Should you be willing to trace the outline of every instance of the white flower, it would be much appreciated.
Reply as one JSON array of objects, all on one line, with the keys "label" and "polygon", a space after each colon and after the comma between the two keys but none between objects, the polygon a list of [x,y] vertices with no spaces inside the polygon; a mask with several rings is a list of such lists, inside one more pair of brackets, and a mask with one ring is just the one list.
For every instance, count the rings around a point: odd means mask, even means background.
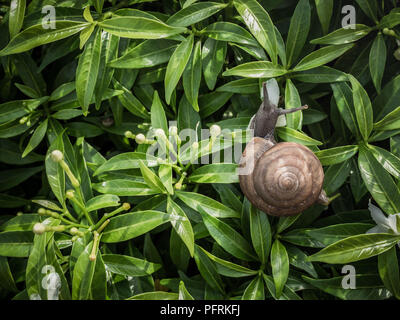
[{"label": "white flower", "polygon": [[[398,218],[400,222],[400,213],[390,215],[386,216],[379,208],[372,204],[370,199],[368,207],[371,214],[372,219],[374,220],[377,225],[366,232],[367,233],[381,233],[400,234],[400,230],[398,229],[397,222]],[[400,246],[400,241],[399,244]]]}]

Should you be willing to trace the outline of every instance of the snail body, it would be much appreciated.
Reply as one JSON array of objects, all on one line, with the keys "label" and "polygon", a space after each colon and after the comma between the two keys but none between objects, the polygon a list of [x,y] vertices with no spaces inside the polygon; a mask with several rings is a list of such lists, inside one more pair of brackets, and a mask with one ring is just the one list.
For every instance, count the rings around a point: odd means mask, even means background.
[{"label": "snail body", "polygon": [[264,100],[259,110],[250,122],[250,128],[254,130],[254,136],[245,148],[239,163],[239,178],[240,186],[244,194],[253,205],[267,214],[275,216],[287,216],[299,214],[317,201],[326,205],[329,201],[323,189],[324,174],[322,166],[319,160],[310,149],[300,144],[292,142],[286,142],[276,143],[274,136],[274,131],[278,117],[283,114],[294,112],[307,108],[307,106],[291,109],[279,109],[269,101],[265,82],[263,87],[264,95]]}]

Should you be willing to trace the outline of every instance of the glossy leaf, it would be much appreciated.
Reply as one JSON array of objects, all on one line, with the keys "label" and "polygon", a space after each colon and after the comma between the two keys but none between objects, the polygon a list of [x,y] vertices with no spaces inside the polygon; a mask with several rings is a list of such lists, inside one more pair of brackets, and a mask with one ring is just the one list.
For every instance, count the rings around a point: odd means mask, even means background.
[{"label": "glossy leaf", "polygon": [[149,211],[140,211],[121,215],[111,218],[109,223],[104,231],[103,230],[101,241],[108,243],[113,243],[128,240],[139,236],[151,230],[160,225],[170,221],[174,218],[169,215],[158,211],[147,210]]},{"label": "glossy leaf", "polygon": [[189,180],[198,183],[237,183],[240,181],[238,180],[237,165],[235,164],[222,163],[218,164],[212,164],[203,166],[197,169],[189,176]]},{"label": "glossy leaf", "polygon": [[369,59],[369,64],[371,76],[376,89],[379,94],[381,91],[381,84],[385,68],[387,53],[385,41],[383,35],[379,33],[375,39],[371,48]]},{"label": "glossy leaf", "polygon": [[289,271],[289,260],[287,252],[283,244],[279,240],[275,240],[272,246],[271,251],[271,264],[273,277],[275,286],[276,294],[278,299],[281,295],[283,290],[286,283]]},{"label": "glossy leaf", "polygon": [[354,146],[351,145],[347,146],[336,147],[328,149],[327,149],[316,152],[315,154],[319,159],[320,160],[322,165],[331,165],[340,163],[349,159],[353,157],[358,151],[358,146]]},{"label": "glossy leaf", "polygon": [[310,261],[319,261],[334,264],[344,264],[369,258],[382,253],[390,249],[400,240],[400,236],[389,234],[375,234],[365,234],[353,236],[347,238],[334,243],[323,249],[310,257]]}]

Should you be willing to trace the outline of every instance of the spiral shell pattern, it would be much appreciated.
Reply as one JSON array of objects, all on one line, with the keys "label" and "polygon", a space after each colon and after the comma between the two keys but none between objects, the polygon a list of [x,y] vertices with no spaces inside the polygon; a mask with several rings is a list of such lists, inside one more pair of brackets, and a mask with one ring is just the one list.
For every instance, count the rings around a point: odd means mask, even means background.
[{"label": "spiral shell pattern", "polygon": [[[283,142],[277,144],[257,155],[253,170],[250,175],[239,176],[241,187],[249,201],[261,210],[271,215],[282,216],[294,215],[299,213],[306,209],[317,201],[323,187],[324,173],[320,162],[313,152],[303,145],[291,142]],[[261,143],[259,139],[257,143]]]}]

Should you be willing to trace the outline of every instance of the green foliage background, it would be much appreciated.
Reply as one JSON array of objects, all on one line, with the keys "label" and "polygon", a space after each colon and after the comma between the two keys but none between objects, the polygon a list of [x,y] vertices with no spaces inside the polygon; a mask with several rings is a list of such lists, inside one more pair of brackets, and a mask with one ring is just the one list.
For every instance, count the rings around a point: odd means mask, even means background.
[{"label": "green foliage background", "polygon": [[[400,158],[400,14],[399,1],[268,0],[162,1],[92,1],[0,0],[0,242],[0,297],[4,299],[48,299],[48,293],[42,282],[50,265],[61,281],[59,299],[400,299],[398,244],[400,240]],[[287,218],[270,217],[252,207],[240,191],[235,163],[203,165],[194,163],[198,155],[189,151],[225,150],[233,145],[219,136],[196,141],[167,161],[146,158],[145,154],[154,138],[165,149],[178,140],[168,121],[175,121],[178,130],[207,128],[215,124],[224,129],[245,131],[251,117],[259,108],[261,83],[275,77],[280,87],[282,108],[294,108],[307,103],[309,110],[288,115],[285,126],[277,128],[277,141],[294,141],[308,146],[320,159],[325,171],[324,188],[332,200],[328,208],[316,204],[298,216]],[[352,264],[357,272],[355,289],[343,289],[342,266]],[[352,29],[342,29],[343,5],[354,5],[357,25]],[[44,5],[55,6],[57,29],[43,28]],[[48,231],[41,235],[32,233],[33,225],[43,222]],[[163,129],[164,135],[140,137],[150,129]],[[64,161],[59,163],[53,160],[54,150],[62,151]],[[245,144],[247,139],[239,131],[234,141]],[[369,200],[381,209],[370,207],[375,213],[374,220],[368,208]]]}]

